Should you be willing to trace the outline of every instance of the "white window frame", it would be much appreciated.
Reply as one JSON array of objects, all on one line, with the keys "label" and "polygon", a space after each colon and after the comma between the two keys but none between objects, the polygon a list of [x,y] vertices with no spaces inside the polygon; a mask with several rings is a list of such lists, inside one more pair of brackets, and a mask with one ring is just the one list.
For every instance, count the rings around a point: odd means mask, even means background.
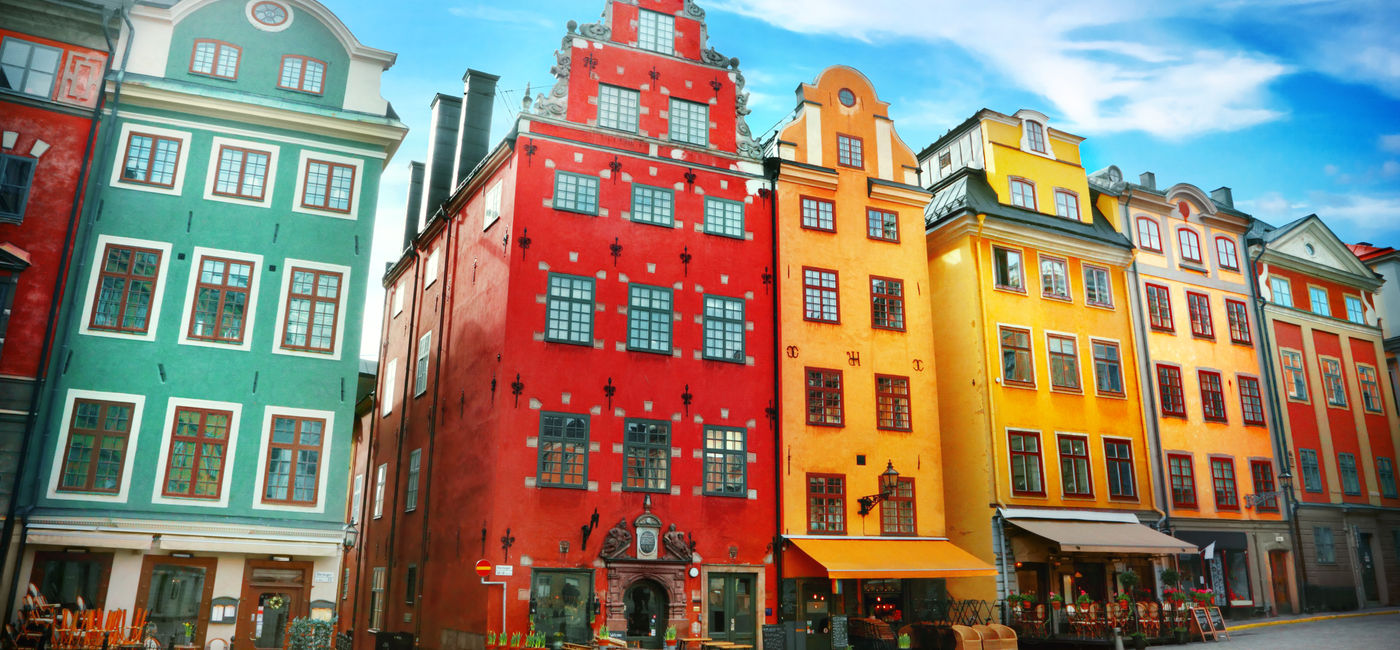
[{"label": "white window frame", "polygon": [[386,417],[393,413],[395,389],[397,365],[397,358],[389,360],[386,365],[381,386],[382,393],[379,397],[381,412],[381,417]]},{"label": "white window frame", "polygon": [[[363,159],[333,154],[320,150],[301,149],[296,177],[296,189],[292,193],[291,210],[298,213],[353,221],[358,219],[359,208],[363,198],[364,168],[365,163]],[[354,177],[351,187],[351,195],[347,212],[339,212],[332,210],[302,206],[306,189],[306,179],[309,167],[309,160],[315,160],[349,166],[354,169]]]},{"label": "white window frame", "polygon": [[503,181],[498,181],[489,188],[484,196],[483,232],[500,219],[502,208]]},{"label": "white window frame", "polygon": [[[1315,285],[1308,285],[1309,311],[1316,315],[1330,318],[1333,317],[1330,306],[1330,295],[1326,288]],[[1323,300],[1319,303],[1317,300],[1317,292],[1321,292]]]},{"label": "white window frame", "polygon": [[[171,243],[122,237],[111,235],[99,235],[94,251],[92,267],[82,309],[82,318],[79,328],[81,334],[119,339],[152,341],[156,339],[167,278],[172,248]],[[155,249],[161,251],[161,258],[148,316],[149,325],[145,334],[124,333],[90,328],[92,313],[99,286],[102,269],[101,258],[109,244]]]},{"label": "white window frame", "polygon": [[373,520],[382,518],[387,474],[387,463],[382,463],[376,468],[372,515]]},{"label": "white window frame", "polygon": [[[243,404],[186,398],[170,397],[168,403],[163,426],[151,500],[152,504],[213,508],[227,508],[231,497],[239,433]],[[176,411],[180,407],[226,411],[231,413],[222,470],[220,496],[218,500],[184,497],[165,497],[163,491],[173,433]]]},{"label": "white window frame", "polygon": [[[641,49],[667,55],[675,55],[675,16],[643,9],[639,11],[637,27],[637,47]],[[656,30],[657,42],[646,42],[642,41],[643,20],[650,17],[657,21]],[[663,31],[669,32],[671,38],[669,42],[665,41]],[[663,23],[670,27],[665,30],[660,29]]]},{"label": "white window frame", "polygon": [[[1273,304],[1284,307],[1293,308],[1294,304],[1291,288],[1291,282],[1287,277],[1271,276],[1269,280],[1270,300]],[[1287,298],[1280,300],[1280,292]]]},{"label": "white window frame", "polygon": [[[259,436],[259,452],[253,497],[252,508],[258,510],[312,513],[324,513],[328,502],[327,493],[329,479],[333,466],[330,462],[334,448],[335,412],[331,411],[274,406],[266,406]],[[319,459],[317,500],[314,504],[300,505],[276,503],[272,504],[263,502],[272,423],[275,416],[324,420],[321,455]]]},{"label": "white window frame", "polygon": [[[229,350],[250,351],[256,322],[256,308],[263,278],[261,272],[263,256],[255,254],[201,247],[195,247],[190,255],[191,269],[183,304],[180,329],[177,338],[178,344]],[[239,344],[225,343],[189,338],[189,330],[193,314],[197,285],[200,275],[202,259],[207,256],[249,262],[252,266],[248,303],[244,317],[243,343]]]},{"label": "white window frame", "polygon": [[421,457],[422,447],[410,451],[407,473],[405,491],[405,512],[412,512],[417,509],[420,486]]},{"label": "white window frame", "polygon": [[[180,196],[183,192],[185,177],[187,171],[191,146],[193,137],[191,133],[138,122],[127,122],[122,125],[115,150],[110,181],[111,187],[174,196]],[[180,149],[177,157],[176,168],[172,187],[167,188],[154,185],[122,180],[122,174],[132,131],[144,134],[155,135],[180,141]]]},{"label": "white window frame", "polygon": [[[129,496],[129,491],[138,443],[141,438],[141,422],[145,404],[145,395],[74,389],[69,389],[65,398],[62,416],[53,449],[54,452],[46,495],[48,499],[113,503],[127,503]],[[63,463],[68,443],[74,405],[77,399],[120,402],[126,402],[134,405],[123,463],[121,486],[116,494],[70,492],[59,490],[63,469]]]},{"label": "white window frame", "polygon": [[428,331],[419,337],[415,356],[414,397],[422,396],[427,389],[431,361],[432,331]]},{"label": "white window frame", "polygon": [[433,249],[428,255],[425,260],[424,275],[424,288],[425,290],[436,282],[439,276],[440,259],[441,245]]},{"label": "white window frame", "polygon": [[350,520],[352,524],[361,524],[361,510],[363,505],[365,481],[366,475],[363,473],[357,473],[354,478],[352,494]]},{"label": "white window frame", "polygon": [[[281,267],[284,273],[279,274],[279,298],[276,324],[272,341],[271,351],[276,354],[318,359],[339,360],[344,352],[344,337],[345,325],[350,304],[346,297],[351,294],[351,267],[291,258],[285,258]],[[281,344],[286,324],[285,315],[289,307],[290,273],[293,268],[340,273],[341,281],[334,346],[331,353],[283,349]]]},{"label": "white window frame", "polygon": [[[1364,301],[1358,296],[1347,294],[1343,297],[1347,313],[1347,320],[1353,323],[1365,325],[1366,324]],[[1355,313],[1359,316],[1359,320],[1352,318],[1352,309],[1353,305],[1357,308]]]},{"label": "white window frame", "polygon": [[[215,136],[212,141],[209,157],[207,173],[203,196],[204,200],[217,201],[237,205],[273,208],[274,191],[280,147],[273,144]],[[249,149],[267,153],[269,158],[264,184],[264,195],[262,200],[215,194],[214,189],[218,181],[218,174],[222,147],[232,147],[242,149]]]},{"label": "white window frame", "polygon": [[405,289],[404,284],[401,280],[392,287],[392,315],[395,317],[402,313],[404,306],[404,296]]}]

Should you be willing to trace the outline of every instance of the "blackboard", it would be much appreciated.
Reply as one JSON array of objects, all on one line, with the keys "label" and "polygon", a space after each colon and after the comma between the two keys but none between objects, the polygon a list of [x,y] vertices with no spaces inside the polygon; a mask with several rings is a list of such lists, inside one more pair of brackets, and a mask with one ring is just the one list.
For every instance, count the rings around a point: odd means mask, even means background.
[{"label": "blackboard", "polygon": [[1209,613],[1203,608],[1194,608],[1191,610],[1192,618],[1192,623],[1196,633],[1199,634],[1202,641],[1210,640],[1214,638],[1214,629],[1210,620]]},{"label": "blackboard", "polygon": [[1210,607],[1208,610],[1211,623],[1214,634],[1217,639],[1222,635],[1227,639],[1230,637],[1224,623],[1222,615],[1219,607]]},{"label": "blackboard", "polygon": [[783,650],[785,645],[785,633],[782,625],[768,625],[766,624],[762,626],[763,650]]},{"label": "blackboard", "polygon": [[833,649],[840,648],[844,648],[849,646],[848,631],[848,617],[844,615],[835,615],[831,617],[830,630],[830,645]]}]

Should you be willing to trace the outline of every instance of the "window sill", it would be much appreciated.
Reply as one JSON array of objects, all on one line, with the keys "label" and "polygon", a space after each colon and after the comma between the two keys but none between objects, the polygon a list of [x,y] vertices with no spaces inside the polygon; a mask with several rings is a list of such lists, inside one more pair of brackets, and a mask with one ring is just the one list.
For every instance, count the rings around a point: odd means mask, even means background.
[{"label": "window sill", "polygon": [[1050,390],[1052,394],[1061,394],[1079,396],[1083,396],[1084,394],[1083,390],[1079,388],[1060,387],[1052,385]]},{"label": "window sill", "polygon": [[872,323],[871,327],[876,330],[887,331],[891,332],[904,333],[907,331],[904,327],[899,327],[885,326],[877,324]]},{"label": "window sill", "polygon": [[558,211],[595,217],[598,215],[596,210],[589,212],[566,207],[552,204],[552,208]]},{"label": "window sill", "polygon": [[1026,290],[1009,286],[999,285],[994,285],[994,290],[996,291],[1015,294],[1023,296],[1027,295]]},{"label": "window sill", "polygon": [[1096,497],[1092,494],[1063,494],[1062,499],[1070,499],[1084,501],[1093,501]]},{"label": "window sill", "polygon": [[1033,391],[1037,391],[1038,389],[1037,385],[1033,383],[1024,383],[1009,381],[1003,379],[1000,383],[1003,388],[1014,388]]},{"label": "window sill", "polygon": [[1072,296],[1064,295],[1042,293],[1041,296],[1044,299],[1070,304],[1074,303],[1073,302]]},{"label": "window sill", "polygon": [[1208,274],[1209,270],[1204,266],[1204,262],[1186,259],[1183,258],[1178,265],[1180,269],[1197,272],[1203,274]]},{"label": "window sill", "polygon": [[844,423],[819,423],[808,421],[807,420],[806,424],[813,427],[834,428],[844,428]]},{"label": "window sill", "polygon": [[1139,496],[1135,495],[1114,496],[1110,494],[1109,500],[1113,502],[1122,503],[1140,503],[1141,500]]},{"label": "window sill", "polygon": [[834,227],[829,229],[815,226],[810,226],[803,224],[805,225],[801,225],[801,230],[812,232],[828,234],[836,234],[836,230]]},{"label": "window sill", "polygon": [[867,235],[867,240],[885,243],[899,244],[900,240],[896,238],[896,239],[883,238],[879,237],[874,237]]},{"label": "window sill", "polygon": [[1121,392],[1108,392],[1096,391],[1095,395],[1096,397],[1113,399],[1126,400],[1127,398],[1126,394]]},{"label": "window sill", "polygon": [[1203,334],[1197,333],[1193,331],[1191,336],[1195,339],[1209,341],[1214,342],[1216,337],[1212,334]]},{"label": "window sill", "polygon": [[1175,335],[1174,327],[1170,328],[1151,325],[1150,330],[1154,332]]},{"label": "window sill", "polygon": [[1252,341],[1231,339],[1232,344],[1241,346],[1246,347],[1253,348]]},{"label": "window sill", "polygon": [[1103,304],[1088,302],[1086,300],[1085,306],[1092,308],[1104,310],[1109,311],[1114,311],[1116,310],[1113,304]]}]

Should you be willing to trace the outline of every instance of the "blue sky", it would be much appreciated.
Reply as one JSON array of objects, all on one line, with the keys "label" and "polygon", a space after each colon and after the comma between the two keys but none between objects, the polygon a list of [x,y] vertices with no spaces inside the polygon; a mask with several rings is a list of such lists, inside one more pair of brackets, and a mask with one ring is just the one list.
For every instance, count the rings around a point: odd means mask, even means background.
[{"label": "blue sky", "polygon": [[[1276,224],[1317,212],[1345,240],[1400,246],[1400,1],[1224,0],[1030,2],[1006,0],[696,0],[708,12],[710,46],[740,61],[751,92],[749,124],[756,133],[770,129],[795,107],[795,88],[832,64],[852,65],[871,77],[904,140],[917,151],[984,106],[1007,113],[1030,107],[1050,115],[1052,126],[1087,137],[1083,150],[1087,170],[1117,164],[1128,178],[1153,170],[1161,186],[1187,181],[1207,189],[1232,186],[1237,207]],[[412,131],[383,179],[372,265],[374,277],[400,252],[408,162],[425,154],[428,107],[434,92],[460,94],[462,74],[469,67],[501,75],[493,138],[507,132],[527,84],[537,93],[553,84],[548,72],[568,21],[596,22],[605,0],[535,0],[508,2],[473,0],[325,0],[365,45],[397,52],[399,61],[384,75],[383,92]],[[383,293],[371,282],[363,354],[374,358]]]}]

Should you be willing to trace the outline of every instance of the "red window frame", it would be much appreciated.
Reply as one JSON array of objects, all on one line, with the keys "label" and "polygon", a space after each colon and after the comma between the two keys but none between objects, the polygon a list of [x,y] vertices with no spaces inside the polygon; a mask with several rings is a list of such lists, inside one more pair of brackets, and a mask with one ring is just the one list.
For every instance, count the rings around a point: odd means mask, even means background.
[{"label": "red window frame", "polygon": [[[1255,495],[1276,491],[1273,475],[1272,463],[1267,460],[1250,460],[1250,467]],[[1257,510],[1265,512],[1279,512],[1278,496],[1271,496],[1258,503]]]},{"label": "red window frame", "polygon": [[[283,316],[283,336],[279,344],[282,349],[309,352],[319,352],[332,353],[335,349],[338,332],[339,300],[345,291],[343,274],[337,272],[290,266],[288,274],[288,288],[286,312]],[[292,336],[291,327],[291,320],[294,304],[298,301],[309,301],[304,343],[288,343],[288,337]],[[323,348],[312,345],[312,334],[320,323],[317,306],[324,304],[332,304],[332,310],[329,316],[331,329],[328,340],[328,346]],[[335,298],[326,298],[319,295],[320,281],[325,277],[333,277],[337,279],[337,292]],[[300,293],[296,287],[297,273],[312,273],[311,294]]]},{"label": "red window frame", "polygon": [[[804,320],[811,322],[816,322],[840,324],[841,320],[840,316],[839,275],[838,270],[803,266],[802,271]],[[826,318],[824,305],[820,304],[820,299],[825,298],[828,294],[834,299],[835,319]],[[825,279],[819,276],[816,284],[809,283],[808,272],[831,275],[832,287],[826,287],[821,284]],[[813,297],[812,292],[817,292],[819,300],[815,310],[811,301]],[[814,318],[811,314],[815,311],[819,316]]]},{"label": "red window frame", "polygon": [[[1105,437],[1103,441],[1107,482],[1110,499],[1119,500],[1138,500],[1138,495],[1136,488],[1136,476],[1131,439]],[[1112,480],[1116,468],[1119,473],[1119,489],[1123,489],[1125,482],[1121,473],[1127,473],[1126,485],[1127,491],[1115,494]],[[1127,456],[1116,456],[1120,452],[1125,452]]]},{"label": "red window frame", "polygon": [[[228,80],[237,80],[242,62],[241,47],[228,42],[215,39],[196,39],[192,48],[188,71],[193,74]],[[197,53],[201,44],[210,44],[214,46],[214,50],[211,61],[210,70],[206,72],[195,69],[195,61]],[[225,49],[230,49],[236,52],[233,76],[218,75],[219,63],[222,54]]]},{"label": "red window frame", "polygon": [[1171,453],[1167,454],[1171,486],[1170,488],[1173,507],[1197,509],[1198,505],[1194,476],[1193,457],[1188,454]]},{"label": "red window frame", "polygon": [[[319,96],[323,95],[326,84],[326,79],[329,67],[326,61],[302,55],[294,55],[288,54],[282,56],[277,71],[277,88],[306,93]],[[289,59],[301,60],[301,66],[298,73],[297,86],[287,86],[282,84],[282,74]],[[305,88],[308,63],[313,63],[321,65],[321,81],[320,90],[309,90]]]},{"label": "red window frame", "polygon": [[1209,296],[1203,293],[1187,291],[1188,308],[1193,337],[1215,339]]},{"label": "red window frame", "polygon": [[[804,195],[800,197],[800,225],[801,229],[832,233],[836,232],[835,211],[835,204],[831,200]],[[830,227],[824,227],[820,226],[821,218],[821,209],[824,205],[829,211]],[[815,220],[813,224],[808,224],[809,206],[812,210],[811,214]]]},{"label": "red window frame", "polygon": [[[173,419],[173,427],[170,443],[166,451],[166,471],[162,483],[162,495],[168,497],[216,500],[221,497],[228,443],[232,432],[233,414],[228,411],[182,406],[177,407]],[[176,447],[180,442],[192,446],[187,490],[181,492],[171,489],[172,473],[175,469]],[[200,467],[208,452],[214,448],[219,449],[217,464],[213,469],[214,477],[213,481],[201,481],[198,476],[209,469]],[[208,431],[208,421],[211,416],[221,416],[225,418],[225,426],[222,437],[210,435]],[[193,436],[181,434],[181,414],[198,415]],[[215,490],[214,494],[198,494],[198,487],[201,483],[212,484]]]},{"label": "red window frame", "polygon": [[[356,177],[355,167],[352,165],[317,159],[308,159],[303,180],[301,204],[303,207],[349,214],[353,208],[355,198],[354,194]],[[350,177],[349,183],[350,193],[347,199],[345,208],[331,207],[331,191],[337,169],[348,170]],[[308,203],[308,191],[311,186],[312,166],[320,164],[327,166],[325,185],[322,189],[323,204]]]},{"label": "red window frame", "polygon": [[1252,345],[1252,337],[1248,317],[1247,304],[1242,301],[1226,298],[1225,301],[1230,329],[1231,342],[1248,345]]},{"label": "red window frame", "polygon": [[[1157,253],[1163,253],[1161,240],[1160,225],[1156,220],[1150,217],[1140,216],[1136,218],[1138,238],[1138,248]],[[1146,230],[1143,226],[1147,226]]]},{"label": "red window frame", "polygon": [[[846,478],[842,474],[808,473],[806,478],[808,534],[831,534],[842,535],[846,534],[846,506],[845,502],[846,486]],[[814,491],[813,479],[821,479],[821,490]],[[813,503],[817,498],[836,502],[817,504]],[[839,528],[832,527],[834,514],[835,523],[839,523]],[[833,490],[832,480],[838,481]],[[826,524],[819,528],[816,524]]]},{"label": "red window frame", "polygon": [[[88,324],[89,329],[134,334],[147,334],[152,321],[156,316],[151,308],[160,289],[160,272],[163,253],[161,250],[110,243],[104,249],[99,262],[99,276],[93,293],[91,311]],[[151,294],[144,326],[140,327],[123,327],[131,293],[132,281],[141,282],[150,282]],[[116,325],[102,325],[97,322],[99,312],[98,308],[105,279],[122,280],[122,285],[120,306],[116,315]],[[134,275],[134,260],[138,253],[155,255],[153,266],[154,275],[148,276]],[[128,252],[126,272],[107,271],[107,261],[114,250]]]},{"label": "red window frame", "polygon": [[[1081,212],[1078,193],[1062,188],[1054,189],[1056,214],[1060,217],[1079,221]],[[1069,212],[1071,207],[1073,214],[1060,214],[1061,196],[1066,199],[1066,207]]]},{"label": "red window frame", "polygon": [[[894,494],[885,498],[880,504],[881,536],[914,536],[917,532],[916,497],[914,478],[900,476],[897,480],[896,488]],[[907,512],[907,523],[905,516]]]},{"label": "red window frame", "polygon": [[[1087,436],[1074,434],[1057,434],[1057,451],[1059,456],[1061,468],[1061,485],[1064,496],[1074,498],[1094,498],[1094,493],[1092,471],[1089,452],[1089,441]],[[1082,490],[1070,491],[1070,481],[1066,480],[1067,466],[1075,475],[1082,465],[1085,484]],[[1082,443],[1082,453],[1076,453],[1073,446],[1076,441]],[[1066,442],[1070,443],[1068,452],[1065,446]],[[1079,483],[1076,475],[1074,483]]]},{"label": "red window frame", "polygon": [[875,374],[875,387],[877,410],[877,429],[893,431],[912,431],[911,388],[909,378],[902,376]]},{"label": "red window frame", "polygon": [[[132,421],[135,417],[137,407],[134,403],[79,398],[74,400],[66,439],[64,443],[63,459],[56,491],[107,494],[116,494],[120,492],[129,445]],[[105,443],[111,439],[121,440],[121,455],[116,461],[116,485],[111,488],[98,488],[95,482]],[[87,449],[89,457],[85,462],[84,482],[80,485],[66,485],[64,479],[67,475],[74,448],[72,442],[74,435],[92,437],[91,445]],[[79,410],[82,405],[97,406],[96,428],[79,428]],[[128,409],[124,429],[108,429],[109,410],[114,407]]]},{"label": "red window frame", "polygon": [[[260,497],[262,503],[298,505],[314,505],[319,499],[319,476],[325,464],[326,456],[322,451],[327,432],[324,419],[300,417],[278,414],[273,414],[267,440],[269,451],[266,464],[263,469],[264,474],[263,491]],[[302,465],[300,453],[304,451],[317,454],[316,473],[312,478],[313,494],[310,500],[299,500],[295,498],[297,478]],[[272,449],[285,450],[289,455],[287,461],[289,465],[287,483],[284,487],[285,498],[274,498],[267,495],[271,488],[271,471],[274,460]],[[275,436],[278,420],[289,420],[294,422],[292,442],[277,442]],[[314,422],[321,426],[318,442],[314,445],[303,442],[303,425]]]},{"label": "red window frame", "polygon": [[[1016,176],[1008,177],[1008,185],[1011,201],[1011,205],[1033,211],[1037,210],[1038,201],[1035,183],[1028,179]],[[1024,205],[1017,202],[1018,195],[1017,188],[1018,183],[1023,185],[1029,188],[1030,196],[1030,206]]]},{"label": "red window frame", "polygon": [[[211,194],[228,197],[261,201],[265,198],[267,189],[268,181],[267,173],[271,170],[271,152],[226,145],[221,145],[216,155],[216,167]],[[267,157],[268,163],[264,171],[263,182],[257,195],[245,194],[242,190],[247,170],[247,163],[249,154],[261,155]],[[225,151],[235,151],[241,154],[237,165],[236,192],[225,192],[218,189],[220,176],[223,172],[224,159],[223,155]]]},{"label": "red window frame", "polygon": [[864,169],[863,154],[863,139],[859,137],[837,133],[838,149],[838,166]]},{"label": "red window frame", "polygon": [[1237,377],[1241,399],[1243,418],[1244,424],[1263,426],[1265,422],[1261,389],[1259,379],[1242,375]]},{"label": "red window frame", "polygon": [[[1008,434],[1008,449],[1011,470],[1008,476],[1011,483],[1012,494],[1022,496],[1045,496],[1045,478],[1043,460],[1043,452],[1039,432],[1032,431],[1010,430]],[[1036,480],[1039,485],[1039,490],[1017,489],[1015,482],[1015,469],[1018,458],[1027,472],[1027,476],[1031,476],[1029,471],[1033,466]],[[1033,442],[1034,449],[1027,450],[1026,440]],[[1021,441],[1021,450],[1016,450],[1014,444],[1017,440]]]},{"label": "red window frame", "polygon": [[[844,427],[843,375],[841,370],[807,367],[804,372],[807,415],[806,420],[809,426]],[[817,384],[812,384],[815,379]]]},{"label": "red window frame", "polygon": [[1159,391],[1159,401],[1161,405],[1161,412],[1163,416],[1186,417],[1186,412],[1181,371],[1180,367],[1158,363],[1157,368],[1157,376]]},{"label": "red window frame", "polygon": [[[1078,359],[1078,344],[1077,337],[1057,334],[1047,334],[1047,353],[1049,360],[1049,370],[1051,386],[1054,389],[1078,392],[1082,391],[1081,371]],[[1071,366],[1069,375],[1072,383],[1066,384],[1059,383],[1056,378],[1056,363],[1067,363]],[[1069,343],[1073,350],[1073,353],[1056,352],[1051,342]]]},{"label": "red window frame", "polygon": [[1198,370],[1198,379],[1200,386],[1203,415],[1205,420],[1216,422],[1227,422],[1227,415],[1223,390],[1223,382],[1219,372],[1203,370]]},{"label": "red window frame", "polygon": [[[1178,242],[1182,260],[1201,264],[1205,263],[1199,234],[1191,228],[1184,227],[1180,227],[1177,231]],[[1194,249],[1196,255],[1193,257],[1189,255],[1189,251]]]},{"label": "red window frame", "polygon": [[1221,456],[1211,456],[1210,462],[1212,486],[1217,510],[1225,510],[1238,511],[1240,507],[1233,458]]},{"label": "red window frame", "polygon": [[[1027,329],[1007,326],[1000,326],[999,331],[999,343],[1002,354],[1001,375],[1004,383],[1018,386],[1035,387],[1035,374],[1033,348],[1033,341],[1031,337],[1031,331]],[[1020,354],[1024,352],[1026,362],[1024,365],[1028,372],[1029,379],[1025,380],[1018,379],[1007,376],[1006,369],[1006,353],[1008,349],[1013,350],[1015,355],[1020,359]],[[1009,331],[1023,335],[1025,339],[1025,346],[1007,345],[1006,335]]]},{"label": "red window frame", "polygon": [[[179,179],[180,152],[184,142],[177,138],[136,131],[132,130],[129,134],[123,154],[123,166],[119,177],[122,182],[126,182],[165,188],[174,188],[176,183]],[[166,184],[150,180],[160,142],[175,142],[174,165],[171,171],[171,182]],[[147,158],[144,178],[135,178],[127,176],[126,172],[130,166],[132,140],[136,137],[151,138],[151,147]]]},{"label": "red window frame", "polygon": [[[900,242],[898,213],[874,208],[867,208],[867,238],[872,240],[896,243]],[[886,236],[886,218],[893,220],[892,237]],[[878,231],[874,226],[878,217]]]},{"label": "red window frame", "polygon": [[[249,260],[211,256],[201,256],[196,260],[195,271],[196,284],[190,307],[190,323],[186,334],[188,339],[241,345],[248,329],[248,315],[252,308],[251,294],[256,280],[257,265]],[[216,291],[218,295],[212,335],[196,334],[197,315],[201,301],[201,294],[203,290]],[[231,293],[244,295],[243,311],[236,336],[226,336],[222,334],[225,311],[224,307]],[[222,280],[219,284],[204,281],[204,264],[211,261],[223,263]],[[230,268],[235,265],[246,266],[248,270],[248,287],[239,287],[229,284]]]},{"label": "red window frame", "polygon": [[1174,322],[1171,303],[1170,291],[1167,286],[1150,283],[1145,283],[1146,293],[1151,327],[1155,330],[1166,332],[1174,332]]},{"label": "red window frame", "polygon": [[1219,268],[1236,271],[1240,270],[1238,259],[1238,251],[1234,240],[1227,237],[1219,236],[1215,239],[1216,243],[1217,261]]},{"label": "red window frame", "polygon": [[[886,277],[871,275],[871,320],[872,328],[902,332],[906,330],[906,315],[904,301],[903,284],[902,280]],[[886,289],[880,292],[877,288],[877,283],[884,283]],[[890,288],[896,288],[898,293],[889,293]],[[881,323],[881,313],[883,313],[885,324]],[[884,308],[880,307],[880,300],[884,301]]]}]

